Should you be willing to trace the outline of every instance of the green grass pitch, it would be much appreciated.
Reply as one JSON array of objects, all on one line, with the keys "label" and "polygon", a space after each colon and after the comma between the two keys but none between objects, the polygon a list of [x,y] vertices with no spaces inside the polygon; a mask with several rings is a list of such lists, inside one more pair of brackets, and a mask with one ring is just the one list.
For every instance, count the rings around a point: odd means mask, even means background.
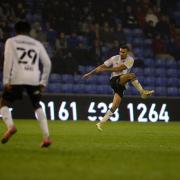
[{"label": "green grass pitch", "polygon": [[[52,146],[46,150],[39,147],[41,140],[41,134],[38,123],[34,120],[15,120],[18,131],[7,144],[0,144],[0,180],[10,180],[14,179],[19,180],[84,180],[141,180],[180,180],[180,123],[175,122],[167,123],[139,123],[121,122],[115,123],[109,122],[105,124],[103,132],[98,132],[95,127],[95,122],[81,121],[74,122],[70,121],[65,122],[59,121],[50,121],[49,125],[53,142]],[[5,129],[4,124],[0,120],[0,135],[2,135]]]}]

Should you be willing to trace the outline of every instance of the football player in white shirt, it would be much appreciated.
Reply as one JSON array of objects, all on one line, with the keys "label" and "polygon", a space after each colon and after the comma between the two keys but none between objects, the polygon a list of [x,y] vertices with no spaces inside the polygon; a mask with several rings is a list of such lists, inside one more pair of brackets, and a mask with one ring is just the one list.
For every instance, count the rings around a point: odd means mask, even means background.
[{"label": "football player in white shirt", "polygon": [[[0,102],[0,111],[2,118],[4,122],[7,127],[7,130],[3,136],[1,143],[6,143],[10,138],[17,130],[14,124],[11,113],[9,110],[8,106],[16,100],[21,99],[23,95],[23,91],[26,91],[30,99],[35,113],[36,113],[43,135],[43,140],[40,147],[48,147],[52,143],[49,136],[49,132],[47,120],[46,116],[41,107],[39,103],[41,99],[41,94],[44,90],[47,84],[51,68],[51,62],[49,57],[43,45],[38,41],[34,39],[29,36],[30,26],[26,21],[20,21],[15,24],[15,28],[16,36],[8,39],[5,44],[4,60],[3,75],[3,84],[4,88]],[[40,73],[39,66],[39,61],[43,67],[42,73]]]},{"label": "football player in white shirt", "polygon": [[110,82],[111,88],[113,89],[114,93],[113,101],[112,103],[112,107],[107,111],[105,115],[100,122],[96,124],[98,130],[102,131],[102,124],[106,122],[119,106],[128,82],[129,82],[130,80],[134,87],[138,90],[141,95],[142,98],[146,98],[150,96],[154,93],[154,90],[148,91],[150,90],[144,90],[141,85],[137,79],[135,74],[130,72],[131,69],[134,63],[134,58],[129,55],[128,54],[128,46],[125,45],[120,48],[119,55],[114,56],[105,61],[104,63],[88,73],[87,73],[82,77],[86,79],[87,79],[91,77],[93,75],[102,72],[113,72],[111,73]]}]

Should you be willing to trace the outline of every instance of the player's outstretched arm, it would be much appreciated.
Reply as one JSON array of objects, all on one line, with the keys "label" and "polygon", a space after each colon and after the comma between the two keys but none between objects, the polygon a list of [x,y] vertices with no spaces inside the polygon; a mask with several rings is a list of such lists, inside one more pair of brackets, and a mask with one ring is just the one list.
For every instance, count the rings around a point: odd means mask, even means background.
[{"label": "player's outstretched arm", "polygon": [[98,73],[103,72],[104,72],[107,67],[103,64],[97,67],[91,71],[83,75],[84,80],[85,79],[88,79],[92,76]]},{"label": "player's outstretched arm", "polygon": [[86,79],[90,78],[92,75],[103,72],[113,72],[122,71],[128,68],[124,65],[124,64],[117,67],[108,67],[104,64],[101,65],[89,72],[83,75],[83,78]]}]

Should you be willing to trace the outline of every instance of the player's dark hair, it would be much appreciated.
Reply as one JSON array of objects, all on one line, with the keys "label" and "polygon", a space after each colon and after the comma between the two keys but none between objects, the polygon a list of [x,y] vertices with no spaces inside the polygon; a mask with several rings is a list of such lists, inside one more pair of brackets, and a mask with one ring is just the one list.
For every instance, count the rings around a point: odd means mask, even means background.
[{"label": "player's dark hair", "polygon": [[124,44],[120,46],[120,48],[129,50],[129,49],[128,45]]},{"label": "player's dark hair", "polygon": [[29,23],[25,21],[20,21],[16,23],[15,26],[15,32],[18,33],[24,33],[29,34],[31,29],[31,27]]}]

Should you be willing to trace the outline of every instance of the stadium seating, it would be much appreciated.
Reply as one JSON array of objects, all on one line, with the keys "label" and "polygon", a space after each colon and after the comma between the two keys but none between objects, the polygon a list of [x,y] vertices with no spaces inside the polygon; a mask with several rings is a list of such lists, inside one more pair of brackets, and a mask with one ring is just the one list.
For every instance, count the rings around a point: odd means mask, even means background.
[{"label": "stadium seating", "polygon": [[166,69],[166,73],[167,77],[171,77],[176,78],[178,77],[178,74],[176,69]]},{"label": "stadium seating", "polygon": [[143,39],[139,38],[133,38],[132,43],[134,47],[142,47],[143,45]]},{"label": "stadium seating", "polygon": [[3,85],[0,81],[0,91],[4,90],[3,89]]},{"label": "stadium seating", "polygon": [[78,70],[81,74],[85,74],[87,71],[87,67],[85,66],[80,65],[78,66]]},{"label": "stadium seating", "polygon": [[95,84],[93,85],[97,84],[97,80],[98,82],[97,77],[98,76],[92,76],[92,77],[86,80],[84,80],[86,84]]},{"label": "stadium seating", "polygon": [[168,88],[167,89],[167,95],[170,96],[178,96],[178,88],[176,87],[170,87]]},{"label": "stadium seating", "polygon": [[145,48],[141,50],[143,51],[143,57],[146,58],[153,58],[154,55],[152,49],[150,48]]},{"label": "stadium seating", "polygon": [[[82,75],[94,69],[94,64],[100,64],[108,57],[115,52],[113,47],[114,45],[114,35],[111,40],[112,42],[101,40],[101,37],[96,37],[95,31],[102,32],[104,27],[103,22],[108,26],[110,26],[114,32],[118,24],[122,24],[122,30],[129,45],[136,58],[143,60],[143,67],[133,67],[132,72],[134,72],[141,83],[145,87],[154,88],[156,92],[155,95],[160,96],[164,95],[165,96],[180,95],[179,91],[180,85],[180,61],[179,56],[174,58],[175,60],[155,58],[157,57],[153,49],[153,45],[155,37],[151,37],[147,36],[141,23],[137,22],[138,24],[132,28],[125,25],[123,19],[115,17],[115,14],[112,13],[111,18],[107,18],[109,15],[105,8],[103,11],[104,17],[107,22],[102,21],[102,26],[100,25],[99,31],[92,26],[96,25],[87,21],[85,26],[81,21],[81,18],[86,16],[82,10],[82,16],[78,17],[80,15],[74,16],[70,15],[74,24],[72,22],[72,28],[68,22],[63,24],[64,26],[56,25],[64,18],[62,13],[60,19],[53,15],[54,11],[48,13],[45,8],[46,4],[45,1],[25,0],[22,5],[28,10],[24,17],[31,22],[33,27],[35,23],[39,22],[45,37],[42,41],[48,41],[46,47],[48,52],[53,60],[54,55],[59,49],[55,47],[55,42],[59,32],[63,32],[66,40],[67,40],[67,48],[64,49],[66,53],[62,52],[62,57],[65,58],[70,51],[72,53],[72,57],[78,65],[77,71],[65,74],[59,74],[52,72],[49,79],[49,83],[46,92],[55,93],[88,93],[107,94],[112,92],[112,91],[109,85],[109,80],[110,74],[106,73],[93,76],[89,79],[82,79]],[[172,24],[169,25],[175,25],[176,27],[180,27],[180,3],[178,2],[172,6],[174,8],[171,13],[169,11],[165,13]],[[79,63],[79,58],[75,57],[75,52],[80,49],[81,50],[87,50],[89,57],[84,60],[84,64]],[[2,28],[2,31],[13,25],[19,19],[14,16],[14,22],[8,21],[9,16],[8,13],[4,12],[5,16],[1,19],[7,19],[7,28]],[[99,53],[97,58],[95,54],[91,54],[91,50],[94,48],[94,41],[99,40]],[[71,38],[71,34],[76,32],[76,47],[72,48],[68,47]],[[5,35],[0,44],[0,51],[3,52],[5,39],[6,40],[7,36],[12,36],[14,32],[9,32],[9,34],[4,33]],[[127,92],[128,95],[138,95],[136,89],[131,86],[130,87]],[[132,5],[131,1],[117,2],[115,3],[120,3],[124,5],[124,7]],[[79,4],[72,0],[73,8],[78,10]],[[60,7],[54,7],[52,3],[47,5],[48,9],[55,8],[55,9]],[[52,19],[49,17],[53,17],[53,26],[55,27],[47,26]],[[157,8],[157,4],[152,1],[152,7]],[[12,7],[12,11],[16,13],[17,12],[16,7]],[[97,16],[91,11],[92,19],[93,19]],[[61,7],[64,4],[58,3],[56,5]],[[170,45],[167,39],[167,44],[168,50]],[[2,81],[0,84],[0,89],[2,92]],[[93,7],[95,3],[88,3]],[[93,58],[94,62],[93,65],[90,63]],[[159,14],[161,16],[161,11],[162,7],[161,6]],[[70,5],[68,0],[65,4]],[[2,73],[0,73],[0,77],[2,80]],[[12,2],[7,0],[7,4]],[[82,49],[78,46],[82,44]],[[92,8],[87,5],[86,8]],[[47,16],[43,16],[45,13]],[[82,8],[84,7],[82,3]],[[164,3],[160,3],[160,5]]]},{"label": "stadium seating", "polygon": [[[145,67],[144,69],[140,67],[134,67],[131,71],[135,73],[143,87],[149,89],[153,89],[154,87],[155,92],[155,96],[173,96],[173,93],[176,97],[179,93],[180,83],[180,72],[176,69],[178,66],[178,62],[170,61],[163,61],[159,59],[155,60],[150,58],[144,60]],[[46,92],[65,93],[79,93],[102,94],[111,94],[112,90],[109,85],[109,81],[110,75],[108,74],[102,74],[93,76],[88,80],[82,79],[82,74],[73,75],[65,74],[61,75],[52,73],[50,77],[49,84]],[[130,86],[130,87],[125,94],[128,95],[138,95],[137,91],[134,87]],[[94,67],[90,66],[87,67],[83,66],[86,72]]]},{"label": "stadium seating", "polygon": [[59,93],[67,93],[68,94],[73,92],[73,87],[74,85],[69,83],[67,84],[63,84],[59,87],[61,87]]},{"label": "stadium seating", "polygon": [[96,85],[91,85],[87,84],[84,88],[85,91],[84,92],[88,94],[96,94],[97,92]]},{"label": "stadium seating", "polygon": [[144,42],[144,47],[147,48],[151,48],[152,44],[152,40],[147,38],[145,38],[143,44]]},{"label": "stadium seating", "polygon": [[155,71],[155,77],[166,77],[166,69],[164,68],[156,68]]},{"label": "stadium seating", "polygon": [[55,73],[51,74],[49,79],[49,83],[61,83],[62,79],[60,74],[56,74]]},{"label": "stadium seating", "polygon": [[159,77],[155,78],[155,86],[158,87],[163,87],[167,86],[167,79],[163,77]]},{"label": "stadium seating", "polygon": [[144,82],[144,85],[147,86],[155,86],[155,78],[153,77],[147,77]]},{"label": "stadium seating", "polygon": [[69,74],[63,74],[61,75],[62,81],[62,83],[73,83],[74,82],[74,78],[73,75]]},{"label": "stadium seating", "polygon": [[87,85],[81,84],[73,84],[72,93],[78,93],[76,94],[80,93],[79,94],[85,93],[85,86]]},{"label": "stadium seating", "polygon": [[155,69],[153,68],[144,68],[144,76],[147,77],[153,76],[154,74]]},{"label": "stadium seating", "polygon": [[133,51],[136,57],[143,57],[144,55],[144,53],[142,49],[138,47],[134,47],[136,48],[133,48]]},{"label": "stadium seating", "polygon": [[161,59],[156,59],[155,62],[155,67],[158,68],[165,68],[166,66],[166,61]]},{"label": "stadium seating", "polygon": [[49,83],[47,87],[47,90],[46,91],[50,93],[60,93],[62,84],[56,83]]},{"label": "stadium seating", "polygon": [[74,75],[73,78],[74,84],[85,84],[86,80],[82,78],[82,75],[76,74],[78,75]]},{"label": "stadium seating", "polygon": [[155,60],[151,58],[145,58],[144,61],[144,66],[148,68],[154,68],[155,66]]},{"label": "stadium seating", "polygon": [[177,62],[174,60],[168,60],[164,62],[166,63],[165,64],[167,68],[169,68],[176,69],[177,65]]},{"label": "stadium seating", "polygon": [[143,29],[137,28],[133,29],[132,29],[131,33],[133,37],[138,38],[142,38],[144,35],[143,31],[141,30]]},{"label": "stadium seating", "polygon": [[97,85],[96,88],[96,93],[99,94],[107,94],[112,93],[112,92],[111,88],[107,85]]},{"label": "stadium seating", "polygon": [[180,26],[180,13],[177,11],[175,11],[173,15],[175,20],[175,23],[178,25],[176,26]]},{"label": "stadium seating", "polygon": [[168,87],[170,87],[178,85],[178,79],[173,77],[174,78],[167,78],[167,83]]},{"label": "stadium seating", "polygon": [[104,74],[96,76],[96,78],[97,84],[101,84],[104,85],[109,83],[109,77],[106,75],[102,75]]},{"label": "stadium seating", "polygon": [[132,69],[132,73],[133,71],[136,75],[138,77],[144,76],[144,72],[142,68],[141,68],[136,67]]},{"label": "stadium seating", "polygon": [[155,96],[166,96],[167,94],[167,88],[162,86],[159,86],[155,88]]}]

